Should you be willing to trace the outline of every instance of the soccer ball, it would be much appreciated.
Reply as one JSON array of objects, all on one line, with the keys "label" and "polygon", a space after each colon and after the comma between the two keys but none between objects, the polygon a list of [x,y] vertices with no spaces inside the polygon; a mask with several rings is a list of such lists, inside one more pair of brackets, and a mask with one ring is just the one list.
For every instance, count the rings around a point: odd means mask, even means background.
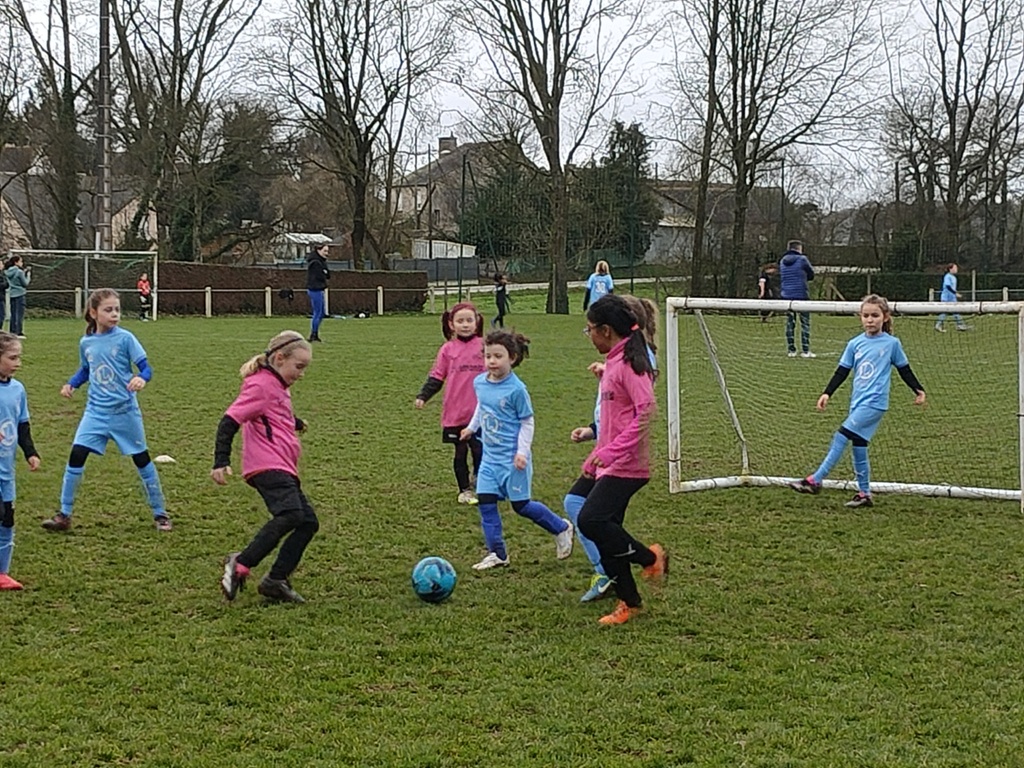
[{"label": "soccer ball", "polygon": [[417,596],[423,601],[431,603],[440,603],[449,597],[455,588],[457,581],[457,574],[450,562],[440,557],[433,556],[424,558],[415,565],[412,571],[411,578],[412,587]]}]

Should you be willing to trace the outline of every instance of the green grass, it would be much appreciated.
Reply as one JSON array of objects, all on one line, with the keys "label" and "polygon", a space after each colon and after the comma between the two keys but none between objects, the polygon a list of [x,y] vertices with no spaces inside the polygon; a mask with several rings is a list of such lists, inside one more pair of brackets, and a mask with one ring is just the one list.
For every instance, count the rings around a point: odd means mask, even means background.
[{"label": "green grass", "polygon": [[[23,372],[44,467],[31,475],[20,465],[15,574],[28,588],[0,596],[0,765],[9,768],[47,766],[676,766],[997,766],[1020,764],[1024,692],[1018,507],[1014,504],[882,497],[871,510],[845,511],[836,492],[808,498],[780,490],[744,490],[674,496],[666,493],[664,407],[655,430],[656,477],[633,501],[626,522],[642,540],[665,542],[673,554],[673,577],[661,592],[645,592],[647,612],[623,628],[599,628],[594,621],[610,604],[579,605],[589,572],[581,551],[558,563],[550,537],[509,512],[505,516],[512,568],[476,575],[469,567],[482,553],[476,510],[455,505],[450,450],[439,443],[438,402],[419,413],[411,406],[440,342],[436,316],[328,321],[307,377],[293,391],[296,412],[312,423],[304,441],[303,484],[323,523],[293,581],[310,602],[302,606],[263,606],[251,586],[232,605],[222,602],[217,586],[223,554],[242,547],[267,517],[256,493],[237,478],[225,489],[208,478],[216,421],[238,390],[237,367],[283,327],[305,328],[305,319],[169,319],[147,326],[132,322],[154,365],[155,379],[140,396],[152,453],[177,457],[160,471],[176,527],[169,535],[153,531],[132,463],[115,453],[89,459],[71,532],[47,535],[37,523],[56,509],[63,466],[85,397],[61,400],[58,388],[76,366],[79,322],[30,319]],[[520,369],[537,409],[535,495],[557,510],[586,450],[567,441],[569,430],[590,420],[595,385],[584,366],[594,358],[579,318],[518,313],[509,318],[533,338],[532,357]],[[820,359],[787,370],[793,401],[810,410],[850,329],[821,322]],[[411,566],[427,553],[447,556],[461,574],[453,599],[436,607],[417,601],[407,583]],[[833,430],[846,409],[838,400],[822,420]],[[764,355],[782,333],[777,319],[763,341]],[[961,462],[963,451],[953,435],[946,461]],[[814,437],[807,450],[819,459],[826,445]],[[926,343],[966,343],[949,333]],[[923,340],[907,354],[924,363]],[[910,418],[891,413],[883,429]]]}]

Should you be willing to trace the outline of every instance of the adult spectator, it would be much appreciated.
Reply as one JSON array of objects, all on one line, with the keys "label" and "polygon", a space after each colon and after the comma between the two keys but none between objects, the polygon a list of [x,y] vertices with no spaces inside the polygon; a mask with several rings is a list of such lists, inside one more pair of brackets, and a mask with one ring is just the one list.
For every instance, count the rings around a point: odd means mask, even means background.
[{"label": "adult spectator", "polygon": [[324,294],[330,274],[327,264],[327,256],[329,252],[328,244],[324,243],[315,247],[307,256],[307,289],[312,311],[310,342],[323,342],[319,335],[319,328],[325,313]]},{"label": "adult spectator", "polygon": [[[803,253],[803,246],[799,240],[790,240],[779,265],[781,299],[792,301],[809,300],[808,282],[814,278],[813,268],[807,257]],[[794,338],[796,317],[799,313],[801,329],[801,356],[805,358],[813,358],[817,356],[810,350],[810,313],[789,311],[787,315],[786,330],[788,357],[796,357],[797,353]]]},{"label": "adult spectator", "polygon": [[8,283],[8,294],[10,306],[10,318],[9,331],[20,339],[26,338],[23,332],[23,323],[27,290],[31,280],[31,267],[24,267],[21,255],[16,255],[9,258],[5,265],[5,273]]}]

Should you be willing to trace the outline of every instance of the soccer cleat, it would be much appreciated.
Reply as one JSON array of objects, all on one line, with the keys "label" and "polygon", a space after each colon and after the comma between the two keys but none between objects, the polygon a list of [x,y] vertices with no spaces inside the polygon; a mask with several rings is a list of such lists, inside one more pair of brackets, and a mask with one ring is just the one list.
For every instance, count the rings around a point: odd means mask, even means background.
[{"label": "soccer cleat", "polygon": [[619,601],[614,610],[610,613],[598,619],[598,623],[605,626],[612,625],[620,625],[625,623],[637,615],[641,612],[641,607],[637,606],[633,607],[629,606],[623,601]]},{"label": "soccer cleat", "polygon": [[971,330],[971,326],[964,324],[966,325],[961,325],[957,326],[957,331],[965,332]]},{"label": "soccer cleat", "polygon": [[510,564],[510,560],[507,555],[505,559],[499,558],[494,552],[489,552],[481,561],[471,566],[475,570],[485,570],[497,567],[505,567]]},{"label": "soccer cleat", "polygon": [[589,589],[580,597],[580,602],[590,602],[611,596],[611,592],[612,580],[604,574],[594,574]]},{"label": "soccer cleat", "polygon": [[23,585],[11,577],[7,574],[0,574],[0,591],[15,591],[23,589]]},{"label": "soccer cleat", "polygon": [[566,559],[572,554],[574,543],[574,527],[571,522],[563,519],[567,526],[565,530],[555,535],[556,551],[556,558],[560,560]]},{"label": "soccer cleat", "polygon": [[60,513],[56,513],[53,517],[42,522],[42,527],[47,530],[52,531],[67,531],[71,526],[71,520],[70,516]]},{"label": "soccer cleat", "polygon": [[935,329],[938,332],[945,332],[945,329],[942,327],[936,324]]},{"label": "soccer cleat", "polygon": [[809,476],[800,480],[789,483],[789,487],[800,493],[817,494],[821,491],[821,484],[815,482],[811,476]]},{"label": "soccer cleat", "polygon": [[169,517],[165,515],[154,517],[154,523],[157,530],[165,532],[173,530],[173,525]]},{"label": "soccer cleat", "polygon": [[462,504],[475,505],[479,503],[475,494],[472,490],[462,490],[458,495],[457,499],[458,503]]},{"label": "soccer cleat", "polygon": [[787,356],[790,358],[794,358],[797,357],[797,352],[795,350],[787,352]]},{"label": "soccer cleat", "polygon": [[873,501],[871,495],[860,492],[858,492],[851,500],[845,503],[846,507],[850,508],[869,507],[873,507]]},{"label": "soccer cleat", "polygon": [[669,555],[660,544],[652,544],[649,548],[655,555],[655,562],[650,566],[643,568],[641,574],[643,578],[650,581],[654,580],[663,581],[667,578],[669,570]]},{"label": "soccer cleat", "polygon": [[806,351],[801,353],[801,357],[808,359],[816,358],[817,356],[816,354],[808,350],[809,351]]},{"label": "soccer cleat", "polygon": [[238,593],[244,589],[245,583],[249,573],[249,569],[237,562],[238,556],[241,554],[237,552],[229,555],[225,560],[224,572],[220,581],[222,593],[228,601],[234,600]]},{"label": "soccer cleat", "polygon": [[263,578],[259,584],[257,589],[259,593],[270,601],[279,602],[304,603],[305,601],[303,597],[293,589],[287,579],[278,580],[270,578],[269,575]]}]

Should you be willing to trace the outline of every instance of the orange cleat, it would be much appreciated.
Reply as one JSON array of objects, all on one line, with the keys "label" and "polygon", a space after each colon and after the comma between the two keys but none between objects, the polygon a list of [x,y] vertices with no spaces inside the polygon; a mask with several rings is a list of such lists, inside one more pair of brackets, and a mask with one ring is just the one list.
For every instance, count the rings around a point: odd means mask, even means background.
[{"label": "orange cleat", "polygon": [[14,591],[23,589],[23,585],[11,577],[7,574],[0,574],[0,590],[5,590]]},{"label": "orange cleat", "polygon": [[654,563],[650,566],[643,568],[642,573],[643,578],[649,581],[664,581],[667,577],[669,569],[669,555],[660,544],[652,544],[649,548],[654,554],[656,559]]},{"label": "orange cleat", "polygon": [[633,607],[629,606],[623,601],[619,601],[613,611],[599,619],[598,623],[604,625],[620,625],[625,623],[642,612],[640,606]]}]

